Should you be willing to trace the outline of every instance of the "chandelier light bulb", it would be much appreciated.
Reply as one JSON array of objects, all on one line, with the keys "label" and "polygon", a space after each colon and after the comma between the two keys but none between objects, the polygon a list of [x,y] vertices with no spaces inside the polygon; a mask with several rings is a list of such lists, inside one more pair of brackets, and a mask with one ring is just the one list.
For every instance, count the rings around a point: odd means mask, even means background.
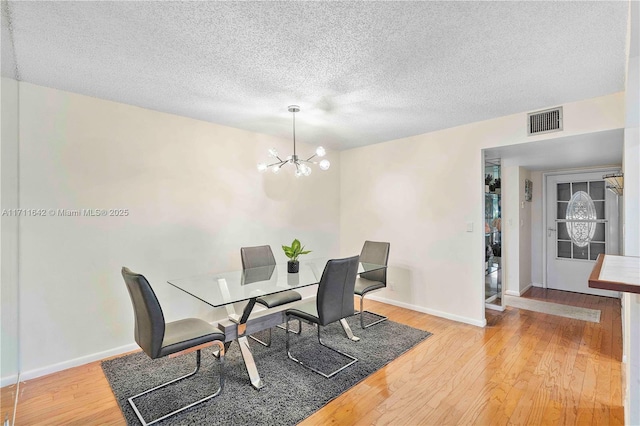
[{"label": "chandelier light bulb", "polygon": [[268,152],[270,156],[275,158],[278,157],[278,153],[276,149],[274,148],[270,148],[268,151]]},{"label": "chandelier light bulb", "polygon": [[317,147],[315,152],[317,156],[322,157],[324,157],[326,153],[325,149],[321,146],[320,146],[318,147]]},{"label": "chandelier light bulb", "polygon": [[280,170],[281,167],[280,166],[276,166],[272,168],[272,172],[275,174],[278,174]]},{"label": "chandelier light bulb", "polygon": [[267,165],[264,163],[260,163],[256,165],[258,166],[257,167],[258,171],[263,172],[267,169]]},{"label": "chandelier light bulb", "polygon": [[320,169],[325,170],[325,171],[329,169],[330,168],[330,164],[329,160],[325,159],[323,159],[319,164]]},{"label": "chandelier light bulb", "polygon": [[295,173],[296,178],[298,178],[302,176],[303,175],[301,171],[298,168]]},{"label": "chandelier light bulb", "polygon": [[311,168],[305,164],[301,164],[300,169],[301,173],[305,176],[309,176],[311,173]]}]

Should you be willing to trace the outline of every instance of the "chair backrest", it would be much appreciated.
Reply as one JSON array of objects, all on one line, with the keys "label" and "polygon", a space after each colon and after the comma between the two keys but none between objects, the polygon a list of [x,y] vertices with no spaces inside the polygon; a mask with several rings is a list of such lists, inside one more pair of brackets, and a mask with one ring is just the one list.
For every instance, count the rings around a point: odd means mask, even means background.
[{"label": "chair backrest", "polygon": [[[388,261],[390,247],[390,243],[386,242],[380,242],[370,241],[366,240],[364,244],[360,256],[360,262],[382,265],[387,265]],[[361,277],[372,281],[377,281],[382,282],[386,287],[386,280],[387,274],[386,268],[383,269],[360,274]]]},{"label": "chair backrest", "polygon": [[129,293],[133,307],[135,318],[135,329],[134,334],[136,342],[150,358],[155,359],[159,356],[165,331],[165,322],[162,310],[157,298],[147,279],[143,275],[132,272],[124,266],[121,271]]},{"label": "chair backrest", "polygon": [[276,264],[275,258],[269,245],[262,245],[264,246],[242,247],[241,250],[242,268],[245,269],[260,267],[274,265]]},{"label": "chair backrest", "polygon": [[349,258],[329,260],[326,265],[319,284],[316,302],[320,325],[326,325],[354,314],[354,289],[358,268],[359,256],[354,256]]}]

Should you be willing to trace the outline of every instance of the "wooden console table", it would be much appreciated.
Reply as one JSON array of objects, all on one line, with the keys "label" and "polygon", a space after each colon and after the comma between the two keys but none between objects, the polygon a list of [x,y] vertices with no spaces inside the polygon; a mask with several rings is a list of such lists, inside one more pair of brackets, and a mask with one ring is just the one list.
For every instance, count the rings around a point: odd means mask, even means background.
[{"label": "wooden console table", "polygon": [[592,271],[588,283],[589,287],[594,288],[624,292],[640,294],[640,257],[622,256],[600,254]]}]

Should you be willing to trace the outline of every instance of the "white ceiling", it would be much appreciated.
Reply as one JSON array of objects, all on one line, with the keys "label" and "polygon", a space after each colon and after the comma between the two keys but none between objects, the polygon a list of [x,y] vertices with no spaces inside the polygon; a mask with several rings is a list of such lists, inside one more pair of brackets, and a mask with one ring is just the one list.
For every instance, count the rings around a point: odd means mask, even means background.
[{"label": "white ceiling", "polygon": [[[6,12],[11,33],[3,30],[2,74],[28,82],[291,139],[291,116],[286,107],[295,103],[303,108],[296,118],[297,140],[340,150],[399,138],[520,112],[531,111],[624,90],[627,2],[166,2],[122,1],[112,2],[10,1]],[[13,49],[17,65],[6,55]]]}]

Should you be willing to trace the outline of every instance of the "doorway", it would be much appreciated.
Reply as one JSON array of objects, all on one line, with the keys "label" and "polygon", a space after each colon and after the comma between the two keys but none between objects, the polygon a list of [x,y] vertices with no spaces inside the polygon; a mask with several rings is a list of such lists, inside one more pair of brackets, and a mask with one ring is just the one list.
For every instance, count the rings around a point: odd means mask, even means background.
[{"label": "doorway", "polygon": [[485,306],[490,309],[503,310],[502,301],[502,223],[502,201],[501,168],[500,159],[485,159],[484,174],[485,184],[484,201],[485,221],[484,225],[485,275]]},{"label": "doorway", "polygon": [[617,196],[606,189],[603,174],[614,172],[618,169],[603,169],[596,171],[589,171],[549,174],[545,175],[545,256],[546,264],[545,283],[547,288],[608,297],[619,297],[618,292],[588,288],[588,278],[599,253],[619,254],[618,207]]}]

